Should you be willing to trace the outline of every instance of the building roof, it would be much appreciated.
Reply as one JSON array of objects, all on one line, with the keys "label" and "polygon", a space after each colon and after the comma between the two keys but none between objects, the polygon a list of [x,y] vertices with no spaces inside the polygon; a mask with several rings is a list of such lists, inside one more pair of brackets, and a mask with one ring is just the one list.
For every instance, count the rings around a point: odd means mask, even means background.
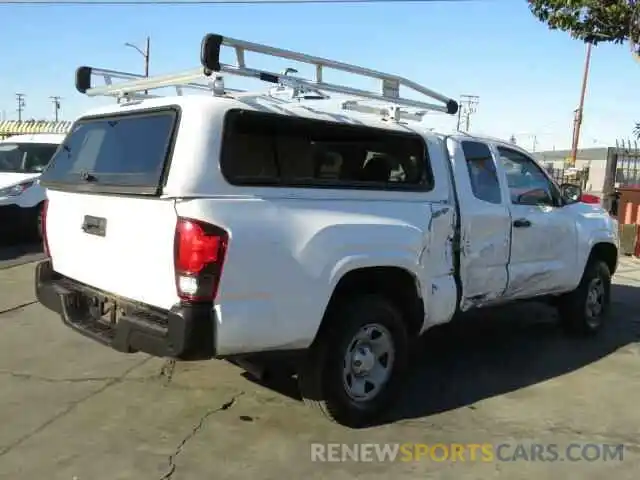
[{"label": "building roof", "polygon": [[41,133],[62,134],[66,134],[69,130],[71,128],[72,122],[68,121],[30,121],[0,121],[0,136],[16,135],[23,134],[37,134]]},{"label": "building roof", "polygon": [[[609,147],[593,147],[595,148],[578,149],[576,159],[586,161],[592,160],[597,161],[606,161]],[[571,150],[553,150],[551,151],[545,151],[532,153],[535,159],[541,162],[560,161],[570,158],[571,154]]]}]

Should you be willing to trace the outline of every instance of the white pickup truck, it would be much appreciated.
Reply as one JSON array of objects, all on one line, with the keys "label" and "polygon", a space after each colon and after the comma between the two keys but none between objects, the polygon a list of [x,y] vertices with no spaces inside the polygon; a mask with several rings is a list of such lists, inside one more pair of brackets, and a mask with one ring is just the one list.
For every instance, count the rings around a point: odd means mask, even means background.
[{"label": "white pickup truck", "polygon": [[[506,142],[459,133],[440,135],[417,121],[426,108],[456,114],[456,102],[403,78],[338,62],[210,34],[202,44],[202,69],[143,80],[122,72],[123,83],[108,77],[107,86],[90,85],[95,76],[115,77],[117,72],[81,67],[77,72],[77,89],[85,94],[118,96],[119,104],[96,109],[79,118],[40,181],[48,190],[44,243],[49,258],[38,265],[35,280],[38,301],[60,315],[67,326],[117,350],[185,359],[220,358],[235,359],[293,355],[302,396],[342,425],[365,425],[386,409],[398,390],[416,339],[430,327],[448,322],[459,312],[525,299],[552,299],[560,311],[561,325],[571,332],[588,335],[602,328],[609,301],[610,281],[618,260],[618,225],[601,207],[578,202],[579,188],[557,185],[525,151]],[[316,65],[317,77],[314,81],[246,67],[245,50]],[[321,81],[323,67],[382,79],[383,95]],[[251,77],[276,84],[270,92],[255,94],[227,90],[221,74]],[[207,90],[208,94],[153,98],[145,92],[170,85]],[[325,94],[329,91],[392,103],[382,109],[351,100],[339,105]],[[443,103],[441,105],[407,99],[396,94],[402,84]],[[218,57],[222,45],[237,50],[238,65],[220,64]],[[214,74],[213,86],[197,82]]]}]

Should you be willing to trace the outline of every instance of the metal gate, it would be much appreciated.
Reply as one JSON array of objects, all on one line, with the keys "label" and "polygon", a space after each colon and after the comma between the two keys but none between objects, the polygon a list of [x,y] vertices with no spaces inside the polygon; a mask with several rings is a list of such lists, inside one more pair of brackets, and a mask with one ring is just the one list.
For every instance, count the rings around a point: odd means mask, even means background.
[{"label": "metal gate", "polygon": [[610,211],[612,215],[617,216],[618,201],[619,197],[619,188],[640,188],[640,151],[637,142],[616,142],[616,147],[609,147],[607,154],[607,161],[605,177],[603,189],[603,206]]},{"label": "metal gate", "polygon": [[571,167],[556,168],[550,165],[547,170],[551,177],[559,184],[571,183],[581,187],[582,190],[586,189],[589,177],[589,167],[585,167],[580,169]]},{"label": "metal gate", "polygon": [[629,141],[625,143],[617,143],[616,148],[610,148],[608,152],[605,178],[603,206],[609,211],[611,215],[617,218],[620,226],[620,250],[622,254],[633,255],[640,255],[640,151],[636,142],[632,143]]}]

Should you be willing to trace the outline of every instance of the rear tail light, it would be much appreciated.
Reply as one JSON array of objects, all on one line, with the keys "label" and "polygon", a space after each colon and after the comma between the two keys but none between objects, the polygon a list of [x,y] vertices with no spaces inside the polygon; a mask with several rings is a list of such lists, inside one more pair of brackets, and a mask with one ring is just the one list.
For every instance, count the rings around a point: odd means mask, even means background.
[{"label": "rear tail light", "polygon": [[41,215],[41,234],[44,254],[49,258],[51,257],[50,252],[47,235],[47,216],[49,201],[45,199],[42,206]]},{"label": "rear tail light", "polygon": [[176,227],[174,245],[174,262],[177,293],[182,300],[192,302],[213,302],[216,297],[226,253],[228,240],[228,233],[219,227],[191,219],[179,218]]}]

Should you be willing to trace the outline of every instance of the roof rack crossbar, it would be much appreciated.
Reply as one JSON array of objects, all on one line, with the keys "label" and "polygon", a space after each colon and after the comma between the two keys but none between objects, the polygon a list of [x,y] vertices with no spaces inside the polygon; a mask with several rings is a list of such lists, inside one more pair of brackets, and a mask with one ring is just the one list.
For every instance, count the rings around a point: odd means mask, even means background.
[{"label": "roof rack crossbar", "polygon": [[[210,77],[214,76],[214,82],[219,81],[223,84],[220,74],[225,74],[256,79],[273,84],[290,87],[294,90],[293,98],[301,98],[300,92],[331,92],[359,98],[378,101],[395,106],[409,107],[453,114],[458,112],[458,102],[426,87],[403,77],[337,61],[214,34],[206,34],[202,41],[201,48],[201,67],[175,74],[150,77],[103,69],[80,67],[76,73],[76,90],[89,96],[107,95],[121,98],[134,93],[168,87],[182,87],[216,92],[216,87],[199,82],[211,82]],[[312,80],[289,75],[289,72],[298,73],[293,69],[288,69],[284,74],[248,67],[245,56],[246,51],[308,64],[315,66],[315,78]],[[381,81],[381,92],[375,92],[323,81],[323,73],[325,68],[379,80]],[[231,47],[236,53],[236,65],[220,63],[220,51],[222,46]],[[400,86],[410,89],[426,98],[419,101],[400,96]],[[90,79],[94,75],[104,77],[104,86],[93,86]],[[223,88],[220,94],[240,91]],[[127,81],[114,84],[113,78]]]},{"label": "roof rack crossbar", "polygon": [[[203,78],[202,68],[176,74],[151,77],[147,77],[138,74],[84,66],[77,69],[76,74],[76,86],[77,90],[89,96],[108,96],[132,98],[132,94],[159,88],[172,87],[176,89],[176,94],[180,96],[183,88],[207,91],[212,92],[212,86],[192,81]],[[103,77],[104,85],[100,86],[93,86],[91,82],[91,76]],[[154,98],[160,95],[138,94],[135,98]],[[126,80],[125,82],[114,83],[113,79]]]},{"label": "roof rack crossbar", "polygon": [[368,114],[374,114],[380,116],[384,119],[399,121],[404,120],[421,121],[427,111],[422,110],[416,111],[405,111],[395,107],[377,107],[361,104],[356,101],[346,101],[341,104],[341,108],[345,110]]}]

